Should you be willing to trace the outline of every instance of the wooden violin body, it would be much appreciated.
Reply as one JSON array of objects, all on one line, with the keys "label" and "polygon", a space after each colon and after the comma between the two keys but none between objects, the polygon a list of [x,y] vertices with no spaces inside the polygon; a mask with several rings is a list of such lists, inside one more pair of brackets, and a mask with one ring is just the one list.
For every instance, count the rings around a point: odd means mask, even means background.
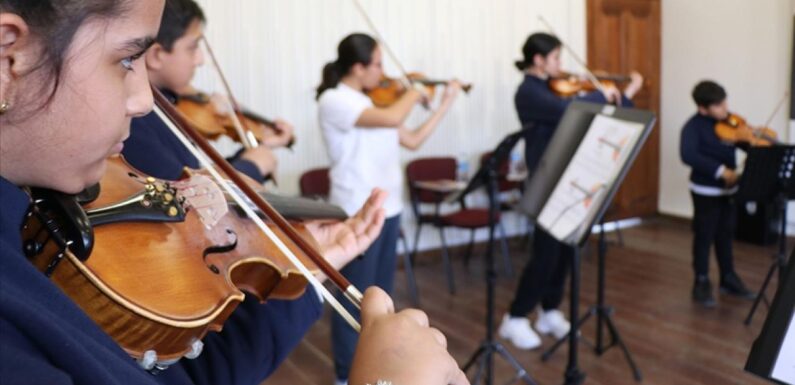
[{"label": "wooden violin body", "polygon": [[[197,130],[210,139],[214,139],[221,135],[226,135],[238,142],[242,141],[235,127],[235,123],[230,115],[219,113],[206,93],[198,92],[179,96],[176,104],[179,111],[184,114]],[[281,131],[274,122],[253,112],[247,110],[235,111],[237,118],[246,129],[250,131],[254,139],[261,143],[265,137],[267,129],[280,133]],[[294,140],[290,142],[291,146]]]},{"label": "wooden violin body", "polygon": [[[367,90],[367,94],[373,102],[375,106],[384,108],[389,106],[396,102],[406,91],[405,87],[400,79],[390,78],[383,75],[377,87]],[[425,86],[427,96],[432,99],[435,93],[436,86],[447,84],[447,81],[427,79],[422,73],[415,72],[407,74],[410,81],[419,83]],[[464,84],[461,89],[467,94],[473,86],[470,84]]]},{"label": "wooden violin body", "polygon": [[[567,73],[564,72],[553,78],[550,78],[548,84],[550,89],[557,95],[563,97],[571,97],[576,95],[581,92],[590,92],[598,90],[598,86],[591,81],[575,74]],[[613,75],[603,74],[605,75],[595,75],[603,87],[616,87],[618,83],[630,81],[629,76],[619,75]]]},{"label": "wooden violin body", "polygon": [[747,143],[753,146],[771,146],[778,143],[777,134],[774,130],[766,127],[753,127],[749,126],[744,118],[736,114],[730,113],[727,118],[717,122],[715,126],[716,135],[723,141],[734,143]]},{"label": "wooden violin body", "polygon": [[[57,193],[33,191],[35,203],[22,230],[26,253],[34,265],[46,274],[108,334],[133,357],[166,366],[184,356],[191,358],[201,350],[199,342],[208,331],[217,331],[244,297],[244,291],[263,301],[269,298],[292,299],[304,293],[307,281],[248,218],[241,217],[233,210],[221,215],[184,196],[190,188],[206,188],[188,180],[187,185],[148,178],[116,157],[111,159],[97,199],[82,208],[75,201]],[[284,242],[300,259],[303,253],[290,242]],[[207,214],[219,216],[216,223],[209,225]],[[302,259],[311,270],[316,267],[309,259]],[[304,229],[303,237],[312,239]]]}]

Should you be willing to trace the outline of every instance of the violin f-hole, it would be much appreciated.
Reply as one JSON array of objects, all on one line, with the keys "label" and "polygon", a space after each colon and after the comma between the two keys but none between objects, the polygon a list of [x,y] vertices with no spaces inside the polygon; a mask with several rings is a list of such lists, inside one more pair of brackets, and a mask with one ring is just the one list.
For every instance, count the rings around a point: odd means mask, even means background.
[{"label": "violin f-hole", "polygon": [[238,242],[238,238],[236,233],[231,229],[226,229],[225,232],[230,238],[231,242],[225,245],[221,245],[211,246],[207,248],[203,251],[203,260],[211,271],[216,274],[220,274],[220,269],[213,264],[207,264],[207,257],[212,254],[219,254],[226,253],[232,251],[237,248]]}]

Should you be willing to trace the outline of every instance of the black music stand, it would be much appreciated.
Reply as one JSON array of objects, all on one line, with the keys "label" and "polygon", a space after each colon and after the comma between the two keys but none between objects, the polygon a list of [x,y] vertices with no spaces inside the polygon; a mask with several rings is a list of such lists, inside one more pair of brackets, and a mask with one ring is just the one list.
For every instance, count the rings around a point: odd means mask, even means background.
[{"label": "black music stand", "polygon": [[[621,346],[632,368],[636,379],[641,377],[610,316],[613,309],[604,304],[604,258],[605,248],[600,247],[599,303],[583,318],[579,319],[580,255],[594,225],[601,222],[620,185],[649,135],[655,120],[652,112],[576,101],[569,105],[531,179],[526,182],[525,193],[520,203],[521,209],[536,221],[536,226],[540,226],[558,240],[572,248],[570,287],[570,316],[572,324],[569,334],[558,342],[555,347],[560,346],[567,338],[569,343],[569,356],[563,384],[570,385],[582,384],[586,375],[578,368],[578,352],[579,328],[592,314],[596,314],[599,321],[606,322],[614,341],[608,346],[597,346],[596,352],[600,355],[616,343]],[[607,148],[614,147],[616,152],[621,154],[613,167],[617,172],[596,189],[583,189],[567,177],[570,167],[577,168],[575,158],[580,155],[580,147],[595,141],[588,133],[599,115],[628,123],[635,128],[631,141],[618,143],[611,138],[598,137],[598,142]],[[576,205],[584,205],[585,211],[574,230],[563,233],[554,230],[560,219]],[[584,195],[581,199],[562,205],[558,200],[559,190],[580,190],[568,195]],[[554,209],[555,205],[559,214],[553,222],[547,221],[547,209]],[[600,322],[597,338],[601,339],[601,329],[604,324]],[[604,244],[603,236],[600,244]]]},{"label": "black music stand", "polygon": [[[795,342],[795,325],[793,319],[795,315],[795,257],[790,256],[789,266],[782,269],[782,280],[781,280],[763,328],[753,345],[746,364],[745,370],[766,379],[779,384],[795,383],[795,357],[792,353]],[[790,345],[787,349],[783,345],[788,340]],[[790,355],[785,355],[788,350]]]},{"label": "black music stand", "polygon": [[795,199],[795,146],[785,145],[777,145],[772,147],[752,147],[748,149],[745,170],[741,179],[737,196],[738,201],[778,202],[781,208],[779,243],[778,250],[745,320],[745,325],[750,325],[758,305],[763,301],[769,306],[765,293],[776,271],[780,272],[779,281],[780,283],[786,263],[786,227],[787,205],[789,200]]},{"label": "black music stand", "polygon": [[479,347],[463,367],[465,373],[478,361],[478,366],[472,385],[480,383],[485,368],[485,384],[489,385],[493,384],[493,357],[496,352],[505,359],[516,371],[516,375],[510,383],[522,380],[527,384],[535,385],[536,383],[515,357],[510,354],[503,345],[494,338],[495,290],[497,273],[494,264],[494,256],[495,228],[500,207],[498,186],[499,170],[499,164],[509,158],[511,151],[529,128],[525,128],[507,136],[502,140],[470,181],[465,189],[447,199],[447,202],[462,201],[470,193],[484,186],[486,186],[489,204],[489,240],[487,245],[486,262],[487,300],[486,325],[486,335]]}]

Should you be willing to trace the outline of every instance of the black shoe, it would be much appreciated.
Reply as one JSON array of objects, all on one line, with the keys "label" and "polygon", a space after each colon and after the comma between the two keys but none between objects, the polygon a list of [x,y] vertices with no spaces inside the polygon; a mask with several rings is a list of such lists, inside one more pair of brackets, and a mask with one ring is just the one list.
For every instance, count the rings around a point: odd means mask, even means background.
[{"label": "black shoe", "polygon": [[726,294],[738,297],[740,298],[754,300],[757,294],[746,288],[746,287],[736,273],[732,272],[732,273],[727,274],[722,277],[719,289],[722,294]]},{"label": "black shoe", "polygon": [[716,304],[715,298],[713,297],[711,284],[708,278],[704,277],[697,277],[693,287],[692,296],[693,300],[702,305],[709,308],[714,307]]}]

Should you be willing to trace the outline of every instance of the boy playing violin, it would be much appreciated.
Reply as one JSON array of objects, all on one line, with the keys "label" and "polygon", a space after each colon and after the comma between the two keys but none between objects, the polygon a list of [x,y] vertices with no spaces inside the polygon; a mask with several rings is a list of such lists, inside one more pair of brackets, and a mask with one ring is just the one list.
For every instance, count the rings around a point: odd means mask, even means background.
[{"label": "boy playing violin", "polygon": [[[195,74],[196,69],[204,63],[204,56],[201,46],[206,19],[203,12],[197,3],[192,0],[168,0],[155,42],[144,57],[150,81],[175,103],[181,95],[197,93],[190,84]],[[259,182],[264,182],[276,170],[277,160],[272,150],[290,144],[293,134],[293,127],[285,121],[278,119],[274,122],[278,130],[264,130],[268,135],[264,137],[260,147],[241,150],[230,159],[235,168]],[[151,153],[163,142],[156,137],[163,135],[151,126],[159,126],[150,120],[155,116],[146,117],[142,129],[133,131],[130,139],[124,144],[127,148],[124,154],[129,161],[140,168],[144,165],[157,165],[156,160],[151,158]],[[232,108],[226,97],[216,94],[211,97],[207,107],[220,116],[231,113]]]},{"label": "boy playing violin", "polygon": [[716,123],[728,117],[727,95],[723,87],[712,81],[705,80],[697,84],[692,91],[692,96],[697,107],[697,111],[685,124],[682,130],[680,142],[680,151],[682,162],[691,167],[690,182],[690,190],[694,208],[694,214],[692,228],[694,234],[692,251],[695,279],[692,295],[693,300],[706,307],[714,307],[716,303],[708,275],[710,246],[714,243],[720,272],[720,292],[731,295],[749,299],[753,298],[755,294],[747,289],[735,271],[733,263],[732,244],[735,222],[735,207],[732,196],[737,190],[738,174],[735,154],[736,144],[722,141],[717,135],[715,129]]}]

